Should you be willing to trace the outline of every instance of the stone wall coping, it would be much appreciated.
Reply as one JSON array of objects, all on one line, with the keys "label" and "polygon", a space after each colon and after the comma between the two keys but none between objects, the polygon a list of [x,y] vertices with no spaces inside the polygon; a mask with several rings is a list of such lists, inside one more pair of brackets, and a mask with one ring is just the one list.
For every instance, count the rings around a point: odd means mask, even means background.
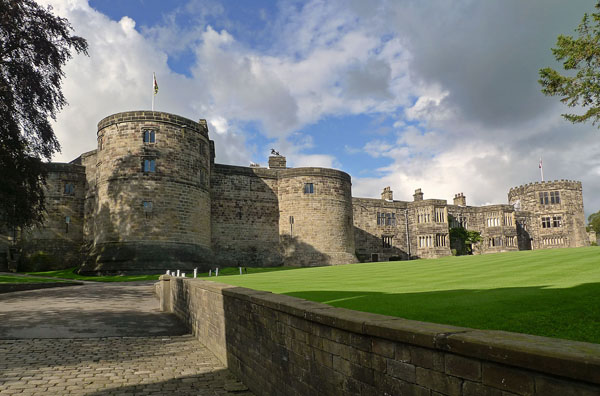
[{"label": "stone wall coping", "polygon": [[351,176],[345,172],[339,170],[327,168],[313,167],[302,167],[298,168],[278,169],[278,176],[280,179],[297,177],[304,176],[329,177],[341,179],[345,181],[351,182]]},{"label": "stone wall coping", "polygon": [[184,117],[169,113],[154,111],[139,111],[134,111],[122,112],[107,116],[98,122],[98,133],[105,128],[114,124],[126,122],[151,122],[172,124],[192,129],[200,133],[208,139],[208,130],[205,124],[201,124]]},{"label": "stone wall coping", "polygon": [[186,279],[186,281],[196,283],[198,287],[217,292],[222,292],[223,295],[247,301],[324,325],[352,332],[425,347],[504,364],[544,373],[600,384],[600,344],[596,344],[501,331],[489,330],[480,330],[455,326],[423,322],[333,307],[325,304],[301,299],[295,297],[222,284],[211,281]]},{"label": "stone wall coping", "polygon": [[373,207],[380,206],[378,207],[383,207],[401,209],[406,209],[409,202],[405,201],[395,200],[391,201],[383,200],[379,198],[368,198],[352,197],[353,205],[358,204],[367,205]]},{"label": "stone wall coping", "polygon": [[266,168],[258,168],[238,166],[231,165],[219,164],[215,163],[212,168],[213,172],[230,175],[234,174],[236,175],[253,176],[263,178],[268,178],[277,179],[277,170]]},{"label": "stone wall coping", "polygon": [[47,167],[48,172],[52,172],[75,173],[81,173],[85,174],[85,166],[80,165],[72,163],[67,163],[51,162],[44,165]]},{"label": "stone wall coping", "polygon": [[509,195],[518,191],[522,191],[528,187],[534,187],[534,190],[542,189],[555,188],[559,188],[580,189],[582,186],[582,181],[560,179],[562,180],[547,181],[541,182],[533,182],[510,188],[509,191]]}]

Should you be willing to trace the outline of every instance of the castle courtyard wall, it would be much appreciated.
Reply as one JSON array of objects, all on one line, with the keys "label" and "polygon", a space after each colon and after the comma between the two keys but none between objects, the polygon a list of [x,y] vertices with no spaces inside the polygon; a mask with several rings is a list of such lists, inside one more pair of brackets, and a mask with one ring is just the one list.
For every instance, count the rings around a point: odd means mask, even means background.
[{"label": "castle courtyard wall", "polygon": [[228,266],[251,266],[256,267],[281,265],[283,260],[279,247],[279,209],[277,191],[278,186],[277,171],[264,168],[252,168],[215,164],[211,176],[211,221],[212,247],[215,257],[215,265]]}]

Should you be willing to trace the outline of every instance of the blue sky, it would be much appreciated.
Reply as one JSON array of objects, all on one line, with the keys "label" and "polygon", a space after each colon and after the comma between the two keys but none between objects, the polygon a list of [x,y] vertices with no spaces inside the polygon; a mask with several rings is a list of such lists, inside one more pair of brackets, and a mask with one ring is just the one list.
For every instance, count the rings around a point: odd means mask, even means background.
[{"label": "blue sky", "polygon": [[245,165],[254,162],[265,165],[271,146],[287,156],[289,166],[319,166],[340,168],[352,175],[354,196],[377,197],[385,186],[391,186],[396,199],[410,199],[415,188],[422,188],[426,198],[451,199],[456,192],[464,192],[469,204],[505,203],[508,188],[540,179],[538,163],[542,155],[546,179],[574,179],[583,181],[586,213],[600,210],[600,155],[599,131],[590,125],[571,125],[559,116],[567,110],[555,99],[542,96],[537,81],[540,67],[557,66],[550,51],[558,34],[571,34],[584,13],[594,10],[591,1],[533,0],[444,1],[391,0],[227,1],[205,0],[164,1],[152,0],[38,0],[70,20],[76,32],[90,43],[90,57],[76,57],[67,65],[64,90],[70,104],[59,116],[55,128],[64,150],[55,160],[68,161],[95,147],[95,126],[100,119],[115,112],[150,108],[152,72],[156,72],[160,88],[155,108],[194,119],[207,118],[211,138],[215,140],[218,163]]}]

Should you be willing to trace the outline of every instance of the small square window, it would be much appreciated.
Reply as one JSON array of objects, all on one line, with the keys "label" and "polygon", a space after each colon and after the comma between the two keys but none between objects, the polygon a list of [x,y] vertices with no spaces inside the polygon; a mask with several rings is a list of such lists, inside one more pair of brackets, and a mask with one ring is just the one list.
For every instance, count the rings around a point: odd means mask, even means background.
[{"label": "small square window", "polygon": [[305,183],[304,186],[304,194],[313,194],[314,192],[314,184],[312,183]]},{"label": "small square window", "polygon": [[155,172],[155,160],[153,159],[145,159],[143,163],[143,172],[147,173],[154,172]]},{"label": "small square window", "polygon": [[74,184],[72,183],[66,183],[64,187],[64,194],[66,194],[70,195],[74,194]]},{"label": "small square window", "polygon": [[153,130],[144,130],[143,133],[143,142],[146,143],[155,143],[155,131]]}]

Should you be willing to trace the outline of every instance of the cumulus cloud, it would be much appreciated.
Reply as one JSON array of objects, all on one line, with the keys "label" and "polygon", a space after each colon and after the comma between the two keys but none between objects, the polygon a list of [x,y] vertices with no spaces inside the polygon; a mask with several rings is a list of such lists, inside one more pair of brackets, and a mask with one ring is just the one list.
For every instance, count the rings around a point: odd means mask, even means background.
[{"label": "cumulus cloud", "polygon": [[[463,190],[472,204],[504,202],[509,187],[538,179],[537,161],[543,156],[547,178],[582,179],[587,213],[600,208],[600,187],[596,181],[600,169],[598,132],[591,126],[567,124],[558,114],[565,111],[555,99],[542,97],[537,81],[538,68],[554,64],[550,49],[560,33],[570,34],[585,11],[591,11],[594,5],[584,0],[565,2],[560,0],[428,1],[411,0],[366,2],[313,0],[303,3],[281,1],[275,10],[261,11],[264,23],[256,34],[269,39],[254,47],[241,39],[250,27],[242,21],[230,20],[227,9],[219,2],[192,0],[176,8],[156,25],[139,27],[132,15],[115,22],[89,6],[87,0],[39,0],[70,20],[78,33],[90,42],[90,58],[79,56],[67,64],[64,91],[71,105],[60,114],[55,129],[64,149],[58,160],[69,160],[95,146],[95,124],[113,112],[149,108],[151,99],[150,75],[156,71],[160,87],[155,108],[195,119],[206,118],[216,145],[218,162],[247,165],[259,149],[249,142],[248,122],[256,124],[267,144],[275,142],[292,166],[322,166],[343,168],[349,165],[325,148],[315,148],[310,127],[329,116],[367,115],[393,121],[373,127],[370,138],[358,146],[342,142],[344,155],[368,155],[387,164],[367,172],[372,176],[353,175],[354,195],[376,197],[384,186],[391,185],[397,198],[410,199],[415,188],[422,187],[427,197],[448,198]],[[169,61],[184,54],[192,54],[188,74],[177,73],[169,67]],[[215,17],[223,22],[217,28],[209,22]]]}]

